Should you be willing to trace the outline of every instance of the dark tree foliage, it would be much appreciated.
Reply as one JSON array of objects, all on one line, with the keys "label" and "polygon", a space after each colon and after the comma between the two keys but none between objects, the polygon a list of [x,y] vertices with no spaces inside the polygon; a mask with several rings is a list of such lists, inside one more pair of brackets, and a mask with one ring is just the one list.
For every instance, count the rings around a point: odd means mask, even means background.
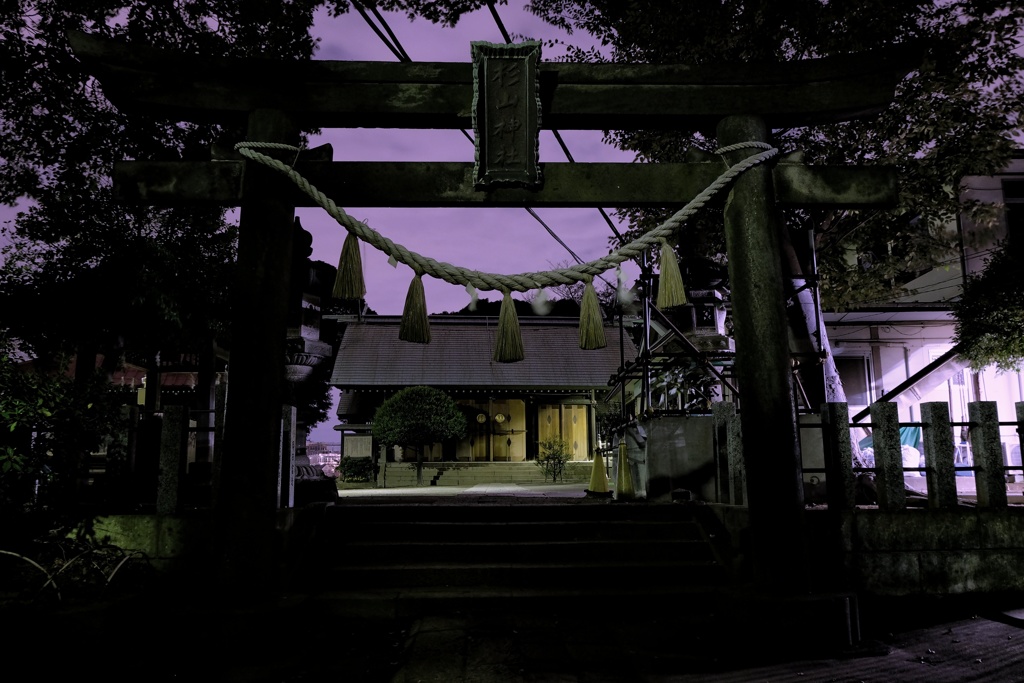
[{"label": "dark tree foliage", "polygon": [[1024,364],[1024,281],[1020,273],[1020,250],[1002,244],[987,261],[985,271],[969,276],[963,295],[954,305],[953,311],[957,321],[955,339],[961,348],[961,355],[969,360],[976,369],[994,363],[1000,370],[1018,372]]},{"label": "dark tree foliage", "polygon": [[[570,32],[588,32],[599,39],[614,62],[712,64],[720,62],[785,61],[856,52],[918,40],[925,50],[924,63],[900,84],[893,106],[877,118],[841,124],[773,131],[783,152],[801,151],[805,162],[823,164],[893,164],[900,170],[901,204],[895,211],[792,211],[786,219],[792,230],[813,230],[826,307],[853,307],[889,300],[898,288],[918,273],[948,258],[955,246],[955,232],[946,228],[963,209],[981,223],[992,220],[991,208],[976,203],[961,205],[957,190],[963,176],[995,173],[1006,165],[1019,132],[1024,83],[1018,40],[1024,27],[1024,6],[1007,2],[953,0],[941,3],[882,0],[848,3],[801,0],[786,3],[735,1],[666,3],[653,0],[535,0],[529,10]],[[607,140],[622,148],[635,151],[639,160],[682,161],[694,150],[712,151],[716,145],[712,131],[653,131],[607,132]],[[694,221],[682,230],[680,251],[685,260],[703,256],[723,261],[724,251],[718,219]],[[635,233],[661,223],[669,212],[625,210]],[[605,59],[599,52],[576,49],[569,52],[572,61],[599,61]]]},{"label": "dark tree foliage", "polygon": [[[137,207],[118,204],[112,196],[111,165],[120,160],[209,160],[211,147],[229,148],[243,136],[238,129],[121,112],[105,98],[101,84],[81,67],[67,42],[68,31],[79,30],[136,44],[211,57],[312,58],[317,43],[309,34],[314,11],[324,6],[335,13],[350,11],[350,3],[319,0],[178,0],[156,3],[133,0],[13,0],[0,7],[0,161],[0,203],[26,206],[13,222],[0,227],[0,327],[4,350],[34,357],[53,368],[70,356],[103,354],[108,361],[127,358],[139,363],[159,352],[165,358],[210,348],[212,344],[229,349],[228,324],[237,232],[222,210]],[[292,387],[293,396],[311,424],[326,418],[329,404],[324,372],[316,372],[318,386]],[[381,9],[398,9],[439,21],[471,8],[469,3],[381,3]]]},{"label": "dark tree foliage", "polygon": [[[124,0],[14,0],[0,6],[0,176],[0,202],[28,207],[0,233],[0,348],[33,357],[52,374],[52,382],[20,382],[10,386],[9,402],[46,407],[27,416],[11,432],[36,431],[46,438],[6,443],[3,453],[10,467],[38,468],[40,448],[53,453],[46,466],[55,477],[74,478],[81,460],[111,426],[111,414],[95,409],[111,398],[106,383],[81,373],[61,410],[50,407],[51,386],[65,386],[60,377],[67,360],[77,354],[80,367],[90,367],[93,354],[102,354],[108,362],[199,352],[216,344],[228,348],[229,285],[233,279],[237,232],[221,210],[136,207],[117,204],[112,195],[111,172],[114,161],[208,159],[212,145],[229,147],[241,138],[242,131],[215,125],[201,125],[118,111],[104,96],[102,86],[82,68],[68,45],[67,31],[80,30],[137,44],[212,56],[265,56],[293,59],[312,57],[314,42],[309,33],[314,2],[195,0],[153,3]],[[5,407],[3,429],[14,425]],[[309,399],[317,409],[320,397]]]},{"label": "dark tree foliage", "polygon": [[413,386],[401,390],[384,401],[375,413],[372,425],[372,436],[384,445],[418,448],[426,445],[464,437],[466,430],[466,417],[451,397],[439,389],[423,386]]},{"label": "dark tree foliage", "polygon": [[[0,518],[22,511],[59,508],[65,506],[78,481],[86,476],[88,467],[87,454],[98,451],[119,424],[118,397],[108,390],[102,373],[91,374],[87,382],[79,382],[42,364],[19,363],[7,355],[0,355],[0,447]],[[115,448],[109,448],[109,464],[112,469],[124,465]]]},{"label": "dark tree foliage", "polygon": [[114,160],[208,158],[211,144],[231,145],[241,137],[238,130],[121,113],[104,98],[101,85],[81,68],[66,42],[67,30],[82,30],[147,45],[206,55],[311,57],[314,45],[308,31],[315,3],[201,1],[156,3],[93,0],[73,3],[25,0],[6,4],[0,15],[0,75],[6,86],[0,96],[0,201],[29,200],[30,207],[6,230],[0,286],[5,302],[4,326],[40,356],[87,342],[102,349],[123,346],[151,350],[154,343],[188,346],[200,338],[216,338],[225,332],[226,291],[234,258],[235,234],[220,210],[162,209],[123,206],[112,200],[110,174]]},{"label": "dark tree foliage", "polygon": [[[804,0],[783,3],[764,0],[706,0],[672,3],[655,0],[532,0],[525,9],[569,33],[597,38],[603,50],[563,45],[569,61],[703,64],[786,61],[837,55],[914,42],[923,47],[923,62],[900,84],[894,104],[880,116],[846,123],[772,131],[783,153],[798,153],[807,164],[885,164],[897,167],[901,191],[900,206],[891,210],[789,210],[784,217],[804,273],[816,266],[824,309],[854,308],[887,302],[906,293],[905,284],[934,265],[948,262],[956,250],[955,216],[963,212],[976,226],[992,226],[997,216],[993,206],[962,200],[958,191],[963,177],[1000,172],[1021,138],[1020,112],[1024,103],[1020,37],[1024,32],[1024,6],[1002,0],[951,0],[944,2],[881,0],[847,3]],[[606,140],[637,155],[639,161],[671,162],[697,158],[715,149],[714,130],[606,131]],[[677,248],[686,280],[705,278],[706,265],[727,264],[720,215],[711,209],[692,219],[682,228]],[[484,1],[397,0],[377,3],[378,8],[404,12],[446,25],[455,25],[463,14],[486,6]],[[627,239],[656,226],[672,214],[670,210],[626,209],[619,212],[632,227]],[[349,2],[329,2],[334,14],[351,10]],[[812,264],[807,244],[813,244],[816,261]]]},{"label": "dark tree foliage", "polygon": [[[242,137],[239,130],[120,113],[104,98],[101,85],[83,71],[67,45],[66,30],[77,29],[147,45],[212,56],[313,57],[316,45],[309,32],[314,11],[322,7],[335,15],[360,9],[345,0],[246,1],[196,0],[150,3],[133,0],[12,0],[0,12],[0,202],[26,201],[29,207],[5,232],[0,281],[0,327],[37,355],[54,356],[85,345],[100,350],[149,352],[155,345],[184,347],[212,338],[225,342],[226,297],[236,237],[220,211],[152,209],[119,205],[111,198],[110,167],[118,159],[206,159],[211,145],[229,146]],[[894,107],[873,120],[773,132],[784,152],[799,151],[808,163],[887,163],[899,168],[903,197],[896,211],[792,211],[786,218],[791,229],[813,234],[826,306],[849,307],[885,300],[912,276],[948,256],[955,236],[946,227],[960,209],[982,224],[991,217],[988,206],[960,204],[957,189],[963,176],[994,173],[1006,163],[1017,132],[1024,88],[1017,40],[1024,24],[1024,6],[991,0],[826,2],[807,0],[783,3],[730,0],[672,3],[645,0],[534,0],[526,9],[565,30],[596,35],[613,61],[703,64],[726,61],[803,59],[920,40],[926,48],[924,63],[901,84]],[[607,132],[608,141],[636,153],[639,160],[674,161],[716,147],[711,131]],[[704,217],[683,228],[679,249],[686,265],[725,262],[720,220]],[[383,0],[375,6],[446,25],[489,4],[483,0]],[[669,212],[626,210],[634,234],[661,222]],[[605,60],[599,52],[568,48],[570,60]]]},{"label": "dark tree foliage", "polygon": [[[381,11],[404,12],[410,20],[421,18],[446,26],[455,26],[463,14],[474,11],[488,5],[488,0],[381,0],[372,3],[362,2],[364,6],[374,6]],[[333,17],[351,11],[353,7],[353,3],[343,0],[326,0],[325,4],[329,7]],[[507,5],[507,0],[495,0],[494,5]]]}]

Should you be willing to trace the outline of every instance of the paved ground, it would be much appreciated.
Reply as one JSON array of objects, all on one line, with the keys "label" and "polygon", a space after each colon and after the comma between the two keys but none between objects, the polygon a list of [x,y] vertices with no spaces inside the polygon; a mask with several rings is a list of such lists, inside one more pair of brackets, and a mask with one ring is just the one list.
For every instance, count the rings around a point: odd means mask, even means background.
[{"label": "paved ground", "polygon": [[634,624],[630,637],[615,628],[552,643],[543,641],[551,629],[529,630],[529,624],[501,627],[478,627],[452,619],[426,619],[414,625],[392,683],[695,683],[810,682],[861,683],[1008,683],[1024,681],[1024,628],[1019,618],[1007,623],[980,616],[936,623],[866,641],[854,650],[827,654],[766,652],[755,642],[737,642],[727,649],[709,645],[702,653],[698,644],[677,642],[673,648],[671,635],[644,633],[651,638],[645,648]]},{"label": "paved ground", "polygon": [[1020,683],[1024,677],[1024,614],[987,611],[975,616],[930,614],[922,623],[864,640],[857,649],[822,653],[794,644],[790,652],[770,650],[754,639],[712,643],[693,630],[678,629],[671,619],[651,619],[639,614],[627,623],[552,619],[541,613],[511,619],[434,617],[407,622],[351,621],[318,614],[315,607],[294,599],[277,605],[252,605],[234,610],[157,601],[145,604],[115,605],[104,611],[29,618],[6,613],[4,642],[5,680],[12,682],[61,679],[146,682],[207,681],[238,683],[296,683],[308,681],[335,681],[339,683],[699,683]]},{"label": "paved ground", "polygon": [[[522,498],[552,497],[557,498],[581,498],[585,496],[586,483],[565,484],[534,486],[522,486],[514,484],[482,484],[472,487],[443,486],[414,488],[362,489],[350,489],[339,491],[339,500],[377,499],[384,501],[392,497],[405,498],[411,497],[444,499],[449,501],[454,498],[467,500],[475,496],[505,496]],[[956,477],[958,496],[964,501],[970,503],[977,499],[974,478]],[[1008,484],[1007,492],[1009,504],[1024,504],[1024,483],[1017,482]],[[922,478],[906,477],[907,486],[926,496],[926,483]]]},{"label": "paved ground", "polygon": [[[743,637],[713,632],[685,614],[656,614],[657,606],[616,606],[627,618],[602,618],[600,609],[587,619],[547,614],[543,609],[523,615],[460,615],[403,620],[340,618],[304,595],[284,595],[269,603],[227,607],[212,597],[206,602],[167,594],[60,612],[10,609],[1,614],[0,652],[4,652],[5,679],[13,682],[65,678],[155,683],[186,680],[240,683],[296,683],[302,681],[334,681],[341,683],[838,683],[1024,683],[1024,604],[1008,599],[862,604],[862,639],[857,647],[824,649],[790,641],[784,632]],[[389,490],[387,496],[415,496],[424,504],[440,501],[495,504],[516,504],[539,498],[584,499],[580,486],[536,487],[493,485],[469,489]],[[378,491],[345,492],[341,503],[382,494]]]},{"label": "paved ground", "polygon": [[[931,600],[862,604],[862,639],[856,648],[823,650],[771,637],[736,639],[707,634],[684,618],[648,616],[640,606],[627,624],[590,619],[585,622],[539,614],[513,618],[437,617],[395,626],[393,672],[380,672],[387,683],[739,683],[779,681],[854,683],[1024,683],[1024,602],[992,600]],[[421,503],[511,504],[561,497],[568,503],[585,498],[584,485],[526,486],[493,484],[468,487],[345,491],[340,504],[401,497]]]}]

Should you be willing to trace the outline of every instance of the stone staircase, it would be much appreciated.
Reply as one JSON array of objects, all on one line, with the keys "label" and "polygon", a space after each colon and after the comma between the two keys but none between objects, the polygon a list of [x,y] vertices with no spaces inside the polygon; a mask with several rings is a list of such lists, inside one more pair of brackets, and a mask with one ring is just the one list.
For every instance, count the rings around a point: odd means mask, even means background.
[{"label": "stone staircase", "polygon": [[471,504],[461,497],[362,503],[356,498],[325,507],[309,546],[303,576],[316,575],[316,599],[336,613],[387,618],[471,612],[571,613],[577,616],[588,611],[694,610],[696,605],[711,607],[718,592],[733,583],[724,535],[718,535],[714,513],[699,505],[655,505],[584,499],[573,502],[540,502],[555,499],[479,497]]},{"label": "stone staircase", "polygon": [[[531,462],[427,462],[423,464],[422,486],[474,486],[479,484],[502,483],[525,485],[540,485],[553,483],[546,477],[543,470]],[[417,487],[416,462],[403,462],[398,463],[387,463],[386,469],[378,483],[385,488]],[[564,483],[589,482],[593,462],[580,461],[570,463],[561,479]]]}]

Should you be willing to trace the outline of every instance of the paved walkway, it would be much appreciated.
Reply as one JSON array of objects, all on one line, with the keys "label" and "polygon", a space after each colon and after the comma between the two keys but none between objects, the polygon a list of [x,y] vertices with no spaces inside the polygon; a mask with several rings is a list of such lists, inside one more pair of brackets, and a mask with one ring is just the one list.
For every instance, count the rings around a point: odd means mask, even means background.
[{"label": "paved walkway", "polygon": [[498,626],[477,625],[448,618],[427,618],[415,624],[405,644],[399,667],[389,683],[752,683],[756,682],[845,683],[1018,683],[1024,680],[1024,624],[1018,615],[1001,614],[953,619],[863,642],[854,650],[824,655],[807,652],[772,652],[760,647],[758,642],[734,642],[727,648],[709,644],[674,642],[670,631],[659,632],[635,624],[626,627],[573,631],[566,628],[558,639],[550,640],[559,624],[537,629],[526,623]]},{"label": "paved walkway", "polygon": [[[267,603],[231,607],[167,594],[111,604],[102,609],[60,611],[10,610],[1,615],[8,628],[3,645],[13,680],[73,678],[154,683],[203,679],[231,683],[296,683],[312,681],[374,683],[1024,683],[1024,604],[1007,600],[939,601],[914,605],[892,602],[862,606],[863,637],[858,647],[849,650],[823,651],[786,640],[786,634],[766,633],[763,638],[712,637],[692,615],[659,613],[659,605],[614,605],[619,618],[603,617],[600,607],[588,618],[549,614],[543,608],[530,614],[430,617],[406,621],[341,617],[304,595],[286,595]],[[373,499],[386,504],[399,496],[426,504],[445,502],[511,504],[535,501],[586,503],[582,486],[529,486],[487,485],[469,488],[403,489],[346,491],[338,498],[341,503]]]},{"label": "paved walkway", "polygon": [[581,620],[538,613],[513,617],[429,617],[411,621],[362,621],[319,612],[317,602],[287,595],[273,603],[230,608],[164,596],[141,602],[111,604],[107,609],[55,614],[5,612],[8,629],[4,642],[10,680],[93,680],[157,683],[194,680],[224,683],[300,683],[311,681],[370,683],[1019,683],[1024,682],[1024,611],[983,610],[969,616],[960,609],[928,611],[906,623],[910,612],[901,613],[891,631],[882,629],[849,651],[821,652],[791,642],[786,650],[768,647],[760,639],[710,640],[680,619],[650,616],[638,609],[634,618]]},{"label": "paved walkway", "polygon": [[[410,624],[395,624],[391,634],[396,638],[390,672],[378,672],[387,683],[742,683],[790,681],[804,683],[1024,683],[1024,602],[970,599],[909,604],[904,601],[862,606],[863,638],[857,647],[844,651],[820,652],[792,642],[781,648],[756,639],[713,642],[685,619],[644,614],[658,606],[639,606],[628,623],[590,619],[581,621],[541,614],[512,617],[429,617]],[[342,492],[338,502],[383,502],[396,497],[423,503],[512,504],[530,502],[585,502],[585,484],[534,486],[491,484],[472,487],[440,487],[401,489],[368,489]]]}]

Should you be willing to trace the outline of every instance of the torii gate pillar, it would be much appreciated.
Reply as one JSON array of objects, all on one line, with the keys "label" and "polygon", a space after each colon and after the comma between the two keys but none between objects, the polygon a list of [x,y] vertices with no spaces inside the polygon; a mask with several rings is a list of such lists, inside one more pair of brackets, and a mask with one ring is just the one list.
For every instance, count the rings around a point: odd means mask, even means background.
[{"label": "torii gate pillar", "polygon": [[[742,397],[740,415],[744,459],[747,473],[755,583],[768,587],[801,590],[807,584],[803,526],[803,484],[801,455],[794,399],[777,220],[771,169],[760,164],[738,177],[727,199],[724,214],[736,349],[735,371]],[[732,116],[721,120],[716,130],[720,147],[746,142],[770,142],[766,123],[756,116]],[[736,163],[750,154],[749,148],[726,154],[729,163]]]},{"label": "torii gate pillar", "polygon": [[[214,506],[217,522],[217,547],[222,575],[234,581],[247,576],[255,587],[273,578],[260,573],[272,572],[277,563],[269,555],[278,544],[267,536],[275,534],[278,503],[278,463],[281,435],[281,405],[284,387],[284,366],[294,207],[280,192],[280,179],[270,170],[255,163],[246,165],[242,194],[236,280],[232,292],[231,335],[232,339],[221,468],[226,475],[216,481]],[[298,145],[299,129],[284,112],[264,109],[251,111],[248,118],[247,139]]]}]

